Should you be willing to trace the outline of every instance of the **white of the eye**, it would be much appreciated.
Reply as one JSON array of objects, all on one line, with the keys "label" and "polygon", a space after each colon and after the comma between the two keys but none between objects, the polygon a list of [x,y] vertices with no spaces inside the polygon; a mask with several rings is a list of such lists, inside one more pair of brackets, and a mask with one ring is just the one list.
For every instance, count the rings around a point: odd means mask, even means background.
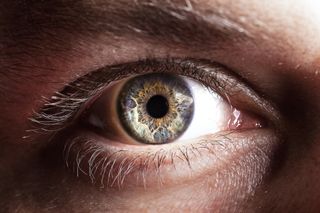
[{"label": "white of the eye", "polygon": [[229,119],[231,109],[229,104],[219,95],[201,83],[195,80],[186,77],[185,79],[192,93],[194,100],[194,113],[193,118],[187,129],[183,134],[178,140],[186,140],[195,138],[210,134],[216,133],[226,128],[227,123]]}]

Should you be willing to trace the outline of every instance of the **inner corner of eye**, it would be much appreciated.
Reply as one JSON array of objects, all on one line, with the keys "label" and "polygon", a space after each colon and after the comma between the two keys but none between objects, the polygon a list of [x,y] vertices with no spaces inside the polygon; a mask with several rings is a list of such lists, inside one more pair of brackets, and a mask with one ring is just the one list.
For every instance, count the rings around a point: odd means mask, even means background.
[{"label": "inner corner of eye", "polygon": [[99,129],[105,135],[111,136],[123,143],[132,144],[144,144],[157,145],[195,138],[225,130],[229,128],[236,129],[244,125],[243,113],[239,111],[232,111],[230,105],[218,94],[214,92],[200,82],[190,77],[160,73],[151,73],[137,76],[118,81],[106,89],[104,93],[95,103],[91,110],[91,115],[89,123]]},{"label": "inner corner of eye", "polygon": [[268,127],[268,123],[266,119],[254,113],[243,110],[239,110],[235,108],[233,108],[231,112],[232,112],[230,117],[228,121],[228,130],[242,130],[259,129]]}]

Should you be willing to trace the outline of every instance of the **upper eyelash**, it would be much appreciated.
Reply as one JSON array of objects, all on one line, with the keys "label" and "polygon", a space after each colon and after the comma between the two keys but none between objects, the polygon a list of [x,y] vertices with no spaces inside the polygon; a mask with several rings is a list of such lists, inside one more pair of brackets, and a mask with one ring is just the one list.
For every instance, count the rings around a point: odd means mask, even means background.
[{"label": "upper eyelash", "polygon": [[[162,66],[157,68],[157,72],[170,72],[170,69],[175,68],[183,73],[178,72],[177,74],[187,75],[197,79],[197,75],[203,75],[199,76],[199,80],[203,80],[206,76],[196,71],[199,70],[212,69],[212,66],[205,64],[198,65],[193,59],[166,59],[147,59],[136,62],[115,66],[106,67],[79,78],[75,81],[69,84],[60,92],[58,92],[49,99],[44,98],[44,106],[40,111],[34,112],[32,117],[28,119],[32,122],[32,128],[27,130],[27,135],[23,138],[28,138],[31,134],[36,133],[40,134],[48,132],[50,133],[54,133],[59,131],[69,124],[83,107],[83,105],[89,101],[93,97],[98,95],[110,82],[124,78],[132,74],[140,74],[148,72],[150,68],[154,69],[153,65]],[[212,90],[225,87],[218,82],[218,81],[214,83],[216,88],[209,88]]]}]

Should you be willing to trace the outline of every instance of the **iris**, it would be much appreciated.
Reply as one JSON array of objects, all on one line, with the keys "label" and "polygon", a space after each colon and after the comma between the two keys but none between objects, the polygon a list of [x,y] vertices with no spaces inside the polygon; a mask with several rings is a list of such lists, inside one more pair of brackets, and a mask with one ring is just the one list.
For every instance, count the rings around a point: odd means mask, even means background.
[{"label": "iris", "polygon": [[120,122],[128,134],[130,136],[138,141],[138,142],[150,144],[161,144],[171,142],[175,140],[182,135],[192,121],[194,110],[194,100],[190,89],[186,81],[181,77],[168,74],[155,73],[151,74],[140,75],[130,79],[124,84],[120,91],[117,102],[117,110]]}]

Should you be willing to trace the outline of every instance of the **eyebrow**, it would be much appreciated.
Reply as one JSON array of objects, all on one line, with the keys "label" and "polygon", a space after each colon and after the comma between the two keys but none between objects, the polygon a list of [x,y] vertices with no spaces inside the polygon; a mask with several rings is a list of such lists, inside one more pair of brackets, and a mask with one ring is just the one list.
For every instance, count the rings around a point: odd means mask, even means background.
[{"label": "eyebrow", "polygon": [[99,0],[56,0],[52,1],[34,1],[25,6],[20,5],[18,9],[20,14],[24,14],[24,16],[18,16],[12,20],[16,26],[10,35],[14,38],[20,40],[26,38],[29,40],[34,40],[66,43],[76,36],[91,38],[102,34],[113,39],[129,38],[140,39],[159,42],[166,44],[171,44],[189,46],[197,45],[198,50],[202,47],[207,48],[212,43],[216,46],[227,41],[237,41],[250,38],[250,33],[242,24],[237,21],[237,17],[229,17],[218,10],[200,10],[197,4],[192,5],[191,1],[185,0],[180,0],[175,2],[155,0],[151,1],[141,0],[130,1],[122,0],[111,0],[107,1]]}]

